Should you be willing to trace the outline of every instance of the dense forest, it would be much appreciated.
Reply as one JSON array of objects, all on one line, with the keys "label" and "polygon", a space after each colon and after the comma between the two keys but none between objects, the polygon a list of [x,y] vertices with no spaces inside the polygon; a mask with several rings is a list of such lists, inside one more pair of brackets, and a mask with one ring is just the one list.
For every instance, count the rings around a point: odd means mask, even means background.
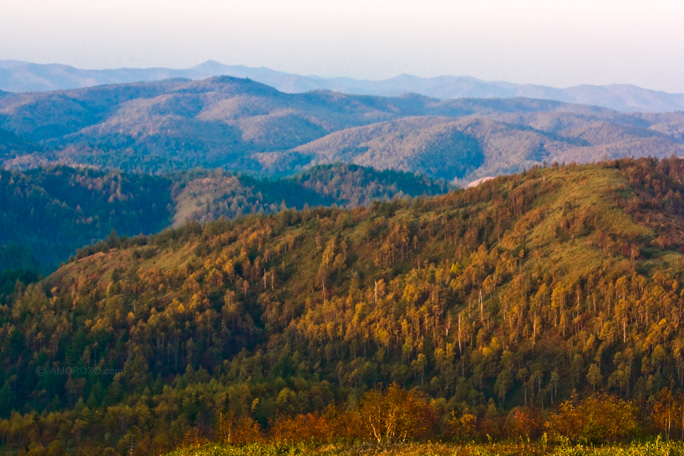
[{"label": "dense forest", "polygon": [[684,159],[622,160],[595,165],[538,167],[441,196],[378,202],[357,209],[311,208],[205,223],[192,223],[151,236],[113,237],[87,248],[48,277],[35,284],[17,284],[0,309],[0,445],[9,450],[49,454],[122,453],[149,454],[182,445],[191,436],[212,436],[229,418],[250,428],[277,429],[277,423],[334,413],[363,413],[364,404],[410,403],[427,413],[428,431],[467,438],[502,437],[515,411],[555,426],[559,435],[590,441],[598,434],[582,434],[581,420],[592,412],[625,419],[630,433],[653,432],[676,438],[684,433],[681,416],[684,376],[682,320],[684,309]]},{"label": "dense forest", "polygon": [[286,207],[302,209],[306,206],[332,206],[353,207],[369,203],[373,200],[409,196],[442,194],[448,190],[445,183],[396,171],[378,171],[353,165],[327,165],[312,168],[301,174],[282,180],[260,179],[219,170],[206,171],[198,170],[159,176],[96,170],[88,168],[50,167],[19,171],[0,170],[0,270],[25,270],[45,273],[54,270],[58,264],[68,259],[79,248],[104,239],[114,232],[124,236],[156,233],[173,224],[180,225],[191,220],[204,222],[222,217],[232,218],[244,214],[272,213]]},{"label": "dense forest", "polygon": [[[150,176],[129,174],[113,171],[106,172],[85,168],[52,167],[29,170],[24,172],[0,170],[0,245],[6,246],[0,252],[0,270],[22,268],[27,269],[50,270],[73,255],[76,249],[106,238],[113,230],[123,235],[148,234],[157,232],[168,226],[171,215],[172,200],[169,189],[172,183],[169,179]],[[5,255],[1,253],[6,248],[23,254]]]}]

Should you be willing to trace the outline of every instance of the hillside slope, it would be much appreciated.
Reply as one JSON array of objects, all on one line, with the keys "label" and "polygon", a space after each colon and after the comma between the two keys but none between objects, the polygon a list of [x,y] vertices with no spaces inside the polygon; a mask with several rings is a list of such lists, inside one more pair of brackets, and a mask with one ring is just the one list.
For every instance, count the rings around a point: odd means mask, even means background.
[{"label": "hillside slope", "polygon": [[[1,309],[2,417],[14,409],[24,413],[0,422],[0,432],[7,441],[26,442],[20,431],[31,425],[45,445],[54,439],[126,451],[131,439],[148,452],[171,447],[192,426],[207,427],[228,413],[252,416],[264,425],[277,414],[320,410],[332,401],[352,401],[378,382],[418,387],[437,400],[444,414],[471,409],[477,415],[502,413],[522,404],[542,409],[572,395],[602,390],[633,399],[646,407],[663,387],[682,389],[684,371],[681,361],[684,264],[684,161],[678,160],[644,160],[536,169],[437,197],[379,203],[353,210],[327,209],[282,212],[276,215],[189,225],[151,237],[109,241],[88,249],[40,283],[18,291],[10,305]],[[99,376],[80,372],[59,376],[60,366],[98,368]],[[57,438],[57,429],[72,429]]]}]

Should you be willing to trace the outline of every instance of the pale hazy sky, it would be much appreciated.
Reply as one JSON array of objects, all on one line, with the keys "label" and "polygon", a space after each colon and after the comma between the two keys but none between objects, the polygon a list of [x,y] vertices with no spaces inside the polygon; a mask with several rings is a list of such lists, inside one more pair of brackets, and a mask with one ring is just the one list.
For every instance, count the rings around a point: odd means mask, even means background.
[{"label": "pale hazy sky", "polygon": [[226,64],[261,66],[294,73],[379,79],[407,73],[423,76],[468,75],[483,79],[536,83],[562,87],[579,84],[633,83],[644,87],[674,92],[684,92],[684,1],[680,0],[518,0],[222,0],[0,0],[0,59],[13,59],[48,63],[63,63],[86,68],[138,67],[161,66],[184,68],[212,58]]}]

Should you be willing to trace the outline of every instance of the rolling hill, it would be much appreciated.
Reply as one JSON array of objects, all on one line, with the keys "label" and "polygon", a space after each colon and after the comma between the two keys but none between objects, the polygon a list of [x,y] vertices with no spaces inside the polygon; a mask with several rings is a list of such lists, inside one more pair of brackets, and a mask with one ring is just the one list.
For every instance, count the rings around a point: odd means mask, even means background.
[{"label": "rolling hill", "polygon": [[0,98],[0,128],[41,147],[39,152],[17,146],[1,161],[5,167],[25,167],[33,164],[60,163],[156,173],[195,168],[222,168],[262,175],[288,176],[317,164],[342,162],[410,172],[466,183],[483,177],[519,171],[546,162],[587,162],[627,156],[681,156],[684,149],[684,113],[621,113],[601,108],[526,98],[439,100],[413,95],[391,98],[347,95],[324,91],[290,94],[247,79],[217,77],[199,81],[178,80],[105,86],[67,91],[10,95]]},{"label": "rolling hill", "polygon": [[489,437],[499,435],[505,419],[517,412],[539,413],[576,394],[584,398],[599,390],[633,400],[646,412],[664,393],[682,391],[682,344],[684,212],[684,160],[642,159],[533,169],[440,196],[379,203],[351,210],[320,208],[182,226],[150,237],[113,238],[87,249],[40,282],[17,288],[0,309],[0,437],[10,451],[27,451],[30,446],[77,448],[76,452],[126,452],[135,443],[136,451],[151,454],[172,448],[188,436],[207,435],[229,417],[245,417],[269,427],[277,417],[317,412],[334,402],[354,403],[378,383],[419,389],[431,399],[441,421],[468,415],[478,423],[490,422]]}]

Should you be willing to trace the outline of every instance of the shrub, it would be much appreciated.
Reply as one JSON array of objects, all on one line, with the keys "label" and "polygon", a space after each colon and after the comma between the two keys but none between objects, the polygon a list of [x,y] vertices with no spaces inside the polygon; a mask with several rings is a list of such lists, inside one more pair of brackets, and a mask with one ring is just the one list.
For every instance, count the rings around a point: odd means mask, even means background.
[{"label": "shrub", "polygon": [[547,429],[551,436],[556,438],[564,437],[574,441],[583,441],[591,443],[614,442],[635,435],[638,430],[638,424],[636,416],[636,407],[631,403],[615,396],[604,394],[598,394],[589,397],[576,404],[571,401],[567,401],[560,405],[558,411],[550,416],[546,424]]}]

